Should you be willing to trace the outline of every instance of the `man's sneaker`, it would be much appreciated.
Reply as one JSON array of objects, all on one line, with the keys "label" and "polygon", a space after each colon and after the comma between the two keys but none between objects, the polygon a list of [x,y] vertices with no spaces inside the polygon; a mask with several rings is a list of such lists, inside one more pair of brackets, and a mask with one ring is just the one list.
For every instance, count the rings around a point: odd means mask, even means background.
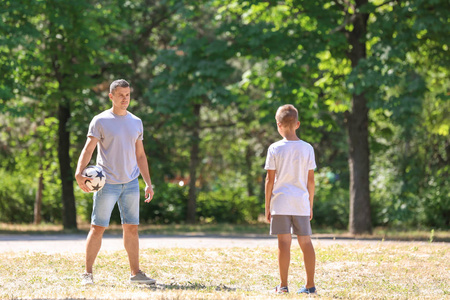
[{"label": "man's sneaker", "polygon": [[133,276],[132,274],[130,277],[130,281],[131,283],[146,284],[155,284],[156,282],[156,280],[152,279],[145,275],[145,273],[140,270],[139,270],[137,274]]},{"label": "man's sneaker", "polygon": [[88,273],[86,272],[81,275],[82,279],[81,284],[84,285],[90,285],[94,284],[93,278],[93,274],[92,273]]},{"label": "man's sneaker", "polygon": [[280,285],[277,285],[272,292],[275,294],[288,294],[289,292],[289,290],[287,286],[285,287],[280,287]]},{"label": "man's sneaker", "polygon": [[316,294],[316,289],[315,287],[307,288],[305,287],[307,286],[304,286],[298,290],[297,293],[298,294]]}]

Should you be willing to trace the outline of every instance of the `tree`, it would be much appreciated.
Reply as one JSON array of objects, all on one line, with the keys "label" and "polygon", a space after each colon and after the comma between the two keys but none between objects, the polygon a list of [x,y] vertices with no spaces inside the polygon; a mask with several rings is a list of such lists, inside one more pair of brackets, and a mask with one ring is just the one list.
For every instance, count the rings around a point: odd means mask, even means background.
[{"label": "tree", "polygon": [[[73,180],[73,174],[71,154],[71,126],[73,126],[73,107],[79,107],[76,102],[84,100],[85,90],[96,85],[101,77],[100,62],[104,59],[116,57],[105,48],[103,36],[111,14],[106,16],[100,5],[87,0],[74,2],[54,1],[41,2],[37,1],[23,1],[23,3],[7,2],[8,13],[5,17],[7,25],[17,17],[22,21],[17,23],[19,30],[10,28],[8,34],[19,31],[19,42],[12,42],[8,44],[7,52],[24,54],[12,57],[18,59],[12,62],[17,63],[22,71],[18,85],[13,85],[18,98],[26,96],[33,100],[28,102],[36,114],[45,118],[56,116],[58,120],[57,147],[61,182],[63,211],[62,216],[63,224],[65,229],[73,229],[77,227]],[[28,61],[21,61],[20,57],[26,57]]]},{"label": "tree", "polygon": [[92,86],[92,76],[99,73],[99,68],[95,63],[99,58],[98,54],[104,46],[101,37],[102,31],[99,26],[99,12],[90,1],[64,2],[57,1],[48,1],[42,6],[43,28],[42,32],[43,38],[42,59],[45,66],[43,77],[47,80],[52,78],[55,88],[48,99],[56,104],[58,123],[58,157],[62,188],[63,218],[63,224],[65,229],[77,228],[75,202],[73,184],[73,172],[70,151],[71,144],[70,125],[72,103],[82,94],[82,90]]},{"label": "tree", "polygon": [[214,26],[208,28],[208,23],[211,19],[211,13],[207,7],[201,7],[199,3],[194,6],[185,8],[184,13],[186,18],[195,22],[182,23],[171,44],[171,48],[162,50],[155,62],[161,70],[153,80],[150,89],[150,104],[155,107],[155,111],[168,118],[167,126],[175,124],[179,128],[183,128],[188,134],[187,144],[189,148],[189,201],[188,199],[186,222],[191,223],[196,223],[196,205],[198,170],[200,159],[201,130],[205,125],[202,120],[202,108],[207,107],[220,107],[230,103],[230,94],[224,86],[233,69],[226,61],[233,54],[226,48],[226,41],[215,35]]},{"label": "tree", "polygon": [[[368,127],[369,125],[367,97],[364,91],[352,93],[351,108],[346,114],[348,132],[350,181],[350,210],[349,229],[351,234],[372,233],[372,228],[369,179],[370,166],[369,159],[370,155],[369,146],[369,136]],[[346,37],[349,45],[348,56],[351,62],[351,66],[353,70],[357,69],[361,62],[367,58],[366,38],[367,32],[367,23],[369,15],[364,9],[368,2],[367,0],[356,0],[353,8],[355,12],[352,16],[349,12],[350,7],[344,7],[346,15],[346,19],[343,25],[352,27],[352,30],[346,30]]]},{"label": "tree", "polygon": [[[397,1],[377,2],[372,3],[365,0],[347,1],[300,1],[272,1],[263,2],[253,1],[242,3],[234,1],[226,6],[233,22],[235,42],[240,45],[240,53],[249,53],[252,60],[258,59],[263,66],[249,83],[265,92],[267,102],[278,105],[279,101],[298,103],[305,107],[306,102],[304,96],[311,97],[311,103],[319,104],[324,100],[329,111],[337,113],[345,112],[348,135],[350,182],[350,212],[349,229],[352,234],[370,233],[372,229],[370,195],[369,108],[380,98],[390,99],[385,90],[379,86],[393,87],[399,80],[392,80],[393,76],[409,76],[405,74],[392,73],[389,67],[399,65],[398,61],[386,60],[386,57],[393,57],[404,61],[408,54],[414,52],[418,45],[428,48],[436,53],[442,53],[447,42],[439,43],[437,36],[445,33],[440,29],[445,28],[446,17],[437,8],[448,7],[443,3],[430,3],[421,0],[397,3]],[[305,74],[302,78],[289,72],[290,66],[295,66],[298,74]],[[293,95],[298,94],[298,90],[302,91],[301,97],[296,99]],[[391,65],[383,66],[387,61]]]}]

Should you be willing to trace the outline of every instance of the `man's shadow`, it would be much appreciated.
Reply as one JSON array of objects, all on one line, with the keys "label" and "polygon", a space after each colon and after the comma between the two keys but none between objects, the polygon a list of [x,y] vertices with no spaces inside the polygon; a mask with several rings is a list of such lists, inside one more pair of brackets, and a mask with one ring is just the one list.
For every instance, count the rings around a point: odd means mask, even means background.
[{"label": "man's shadow", "polygon": [[187,284],[181,285],[176,283],[164,284],[160,284],[146,285],[144,284],[140,285],[141,288],[153,290],[204,290],[211,289],[215,291],[235,291],[238,289],[229,287],[223,284],[221,284],[214,286],[208,286],[204,284],[200,283],[194,283],[188,282]]}]

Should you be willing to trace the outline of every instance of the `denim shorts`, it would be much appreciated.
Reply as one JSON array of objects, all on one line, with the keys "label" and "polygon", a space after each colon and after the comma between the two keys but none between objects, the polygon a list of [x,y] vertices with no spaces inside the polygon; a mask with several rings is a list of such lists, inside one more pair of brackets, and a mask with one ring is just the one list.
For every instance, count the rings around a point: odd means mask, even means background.
[{"label": "denim shorts", "polygon": [[91,224],[104,227],[108,227],[109,225],[111,214],[116,203],[118,203],[121,219],[121,223],[124,224],[139,225],[139,208],[140,194],[138,177],[130,182],[123,184],[110,184],[106,183],[104,187],[99,191],[94,193],[93,200],[94,198],[91,220]]},{"label": "denim shorts", "polygon": [[287,234],[294,234],[300,236],[310,236],[312,233],[310,222],[310,216],[304,216],[282,215],[274,215],[271,217],[270,228],[270,235]]}]

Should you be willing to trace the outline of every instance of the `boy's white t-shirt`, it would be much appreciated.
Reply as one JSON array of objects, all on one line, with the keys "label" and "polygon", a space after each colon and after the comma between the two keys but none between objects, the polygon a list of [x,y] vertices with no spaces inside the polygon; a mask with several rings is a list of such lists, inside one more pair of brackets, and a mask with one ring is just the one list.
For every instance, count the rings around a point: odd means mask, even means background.
[{"label": "boy's white t-shirt", "polygon": [[116,115],[109,109],[101,113],[93,118],[90,124],[87,136],[92,136],[98,139],[97,150],[97,164],[102,167],[106,175],[106,182],[110,184],[124,184],[133,180],[139,176],[140,172],[136,158],[136,144],[137,140],[143,140],[143,125],[141,119],[129,112],[125,116]]},{"label": "boy's white t-shirt", "polygon": [[283,139],[271,145],[268,150],[265,167],[266,170],[276,170],[275,181],[271,197],[270,211],[271,215],[285,215],[310,216],[310,210],[309,193],[307,189],[308,171],[316,168],[315,156],[313,147],[308,143],[301,140],[294,141]]}]

